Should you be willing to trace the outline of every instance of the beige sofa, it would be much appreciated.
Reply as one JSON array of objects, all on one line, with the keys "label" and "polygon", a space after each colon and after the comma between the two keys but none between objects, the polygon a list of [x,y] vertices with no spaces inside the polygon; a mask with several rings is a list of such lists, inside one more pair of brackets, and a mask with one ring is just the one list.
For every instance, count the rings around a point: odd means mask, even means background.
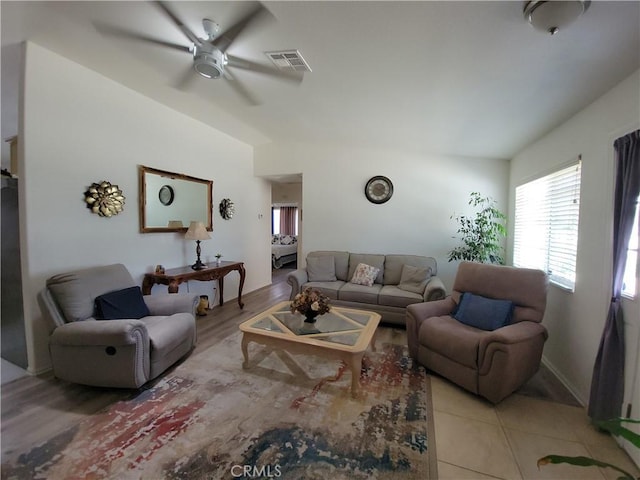
[{"label": "beige sofa", "polygon": [[[143,297],[130,274],[123,264],[115,264],[84,269],[56,275],[48,279],[45,287],[38,295],[39,305],[50,326],[49,348],[55,376],[70,382],[105,387],[137,388],[159,375],[194,348],[196,340],[195,310],[199,297],[195,294],[163,294]],[[110,294],[125,292],[126,300],[123,305],[121,297],[114,301]],[[98,309],[95,298],[106,298],[106,307]],[[128,314],[135,309],[134,317],[121,318],[122,312]],[[98,316],[112,318],[98,320]]]},{"label": "beige sofa", "polygon": [[[306,267],[296,270],[288,275],[287,280],[292,288],[290,298],[292,299],[306,287],[311,287],[321,291],[330,298],[333,305],[365,309],[379,313],[383,322],[405,326],[405,314],[407,306],[414,303],[426,302],[445,298],[446,292],[443,283],[437,276],[437,264],[434,258],[425,256],[393,254],[388,255],[351,253],[343,251],[315,251],[308,254]],[[361,263],[380,269],[372,286],[351,283],[356,267]],[[423,280],[410,277],[409,273],[421,275],[426,272]]]},{"label": "beige sofa", "polygon": [[[447,378],[460,386],[497,404],[517,389],[533,376],[539,368],[544,344],[549,334],[541,323],[545,311],[548,279],[546,274],[540,270],[462,262],[459,266],[454,282],[452,295],[443,300],[408,306],[406,322],[409,352],[412,357],[429,369]],[[467,308],[463,319],[460,299],[463,292],[482,297],[482,308]],[[493,305],[510,302],[510,311],[503,322],[497,321],[499,308]],[[469,323],[482,322],[475,327]]]}]

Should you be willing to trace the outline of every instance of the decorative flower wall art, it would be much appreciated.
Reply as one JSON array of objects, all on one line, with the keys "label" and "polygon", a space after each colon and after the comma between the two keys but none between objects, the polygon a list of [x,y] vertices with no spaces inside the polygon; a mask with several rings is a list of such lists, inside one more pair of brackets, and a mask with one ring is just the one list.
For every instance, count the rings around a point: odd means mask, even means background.
[{"label": "decorative flower wall art", "polygon": [[235,212],[235,207],[233,203],[230,199],[226,198],[220,202],[219,207],[219,211],[223,219],[228,220],[232,218]]},{"label": "decorative flower wall art", "polygon": [[111,217],[123,211],[125,201],[125,197],[117,185],[113,185],[107,181],[103,181],[100,183],[93,183],[85,192],[85,200],[87,207],[94,213],[102,217]]}]

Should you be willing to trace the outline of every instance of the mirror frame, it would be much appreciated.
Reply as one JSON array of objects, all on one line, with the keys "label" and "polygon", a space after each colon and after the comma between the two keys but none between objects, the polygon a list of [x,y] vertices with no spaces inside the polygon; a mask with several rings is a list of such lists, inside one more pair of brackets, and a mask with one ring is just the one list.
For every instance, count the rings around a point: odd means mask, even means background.
[{"label": "mirror frame", "polygon": [[146,177],[147,174],[159,175],[165,177],[175,180],[181,180],[207,185],[207,198],[205,199],[207,206],[207,217],[205,224],[207,231],[213,231],[213,181],[198,178],[183,174],[176,173],[153,168],[142,165],[139,165],[139,196],[138,200],[139,208],[140,232],[143,233],[168,232],[187,232],[188,225],[179,228],[161,227],[150,227],[146,225],[146,206],[147,200]]}]

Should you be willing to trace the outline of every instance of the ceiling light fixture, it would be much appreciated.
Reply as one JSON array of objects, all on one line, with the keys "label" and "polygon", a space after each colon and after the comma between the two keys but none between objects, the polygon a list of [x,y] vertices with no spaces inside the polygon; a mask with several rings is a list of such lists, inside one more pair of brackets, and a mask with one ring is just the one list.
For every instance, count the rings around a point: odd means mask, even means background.
[{"label": "ceiling light fixture", "polygon": [[202,45],[194,45],[193,49],[194,55],[194,61],[193,68],[201,75],[206,78],[212,79],[216,79],[223,75],[225,66],[228,62],[225,53],[211,44],[204,42]]},{"label": "ceiling light fixture", "polygon": [[589,7],[591,0],[572,0],[568,1],[562,0],[543,1],[538,0],[525,1],[523,12],[525,19],[535,28],[546,32],[554,36],[559,30],[564,28],[581,16]]}]

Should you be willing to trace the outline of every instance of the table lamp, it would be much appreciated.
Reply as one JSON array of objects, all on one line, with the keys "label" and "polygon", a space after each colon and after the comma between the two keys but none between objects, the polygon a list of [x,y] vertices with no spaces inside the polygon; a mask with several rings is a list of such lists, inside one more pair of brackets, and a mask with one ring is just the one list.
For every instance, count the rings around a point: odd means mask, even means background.
[{"label": "table lamp", "polygon": [[190,267],[195,270],[199,270],[203,269],[207,266],[203,263],[202,263],[200,258],[201,252],[200,241],[203,240],[210,239],[211,238],[204,225],[202,222],[195,221],[191,221],[188,229],[185,235],[185,240],[195,240],[197,245],[196,250],[197,257],[197,261]]}]

